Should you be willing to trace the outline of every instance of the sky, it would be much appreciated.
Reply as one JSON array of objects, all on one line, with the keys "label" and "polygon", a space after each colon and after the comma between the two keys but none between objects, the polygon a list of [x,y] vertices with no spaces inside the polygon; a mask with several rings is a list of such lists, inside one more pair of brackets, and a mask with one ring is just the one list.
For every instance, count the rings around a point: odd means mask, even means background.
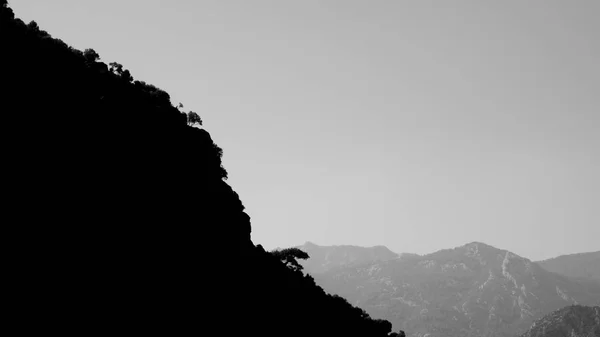
[{"label": "sky", "polygon": [[600,19],[600,0],[462,1],[405,1],[169,0],[13,0],[8,2],[17,16],[27,22],[34,19],[42,29],[77,49],[93,48],[105,63],[119,62],[137,78],[169,92],[173,103],[198,113],[215,142],[224,150],[223,163],[229,174],[228,182],[241,197],[252,222],[252,240],[268,249],[298,245],[308,241],[322,245],[384,245],[394,251],[424,254],[477,241],[510,251],[533,260],[600,249]]}]

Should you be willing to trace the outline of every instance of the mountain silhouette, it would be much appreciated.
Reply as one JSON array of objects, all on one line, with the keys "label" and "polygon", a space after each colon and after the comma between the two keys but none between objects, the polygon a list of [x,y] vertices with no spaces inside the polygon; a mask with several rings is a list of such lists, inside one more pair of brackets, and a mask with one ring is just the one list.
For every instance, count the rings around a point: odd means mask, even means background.
[{"label": "mountain silhouette", "polygon": [[0,0],[0,54],[2,94],[0,101],[3,142],[5,257],[6,321],[17,326],[20,334],[106,334],[199,335],[314,336],[390,336],[391,322],[373,319],[363,310],[352,306],[343,298],[326,294],[311,277],[286,267],[280,257],[251,242],[251,222],[239,197],[226,181],[228,175],[221,161],[223,153],[203,127],[202,119],[193,111],[182,111],[171,103],[168,93],[135,77],[123,65],[113,62],[106,64],[94,49],[78,50],[51,36],[33,21],[27,24],[15,17],[6,0]]},{"label": "mountain silhouette", "polygon": [[537,264],[510,252],[478,242],[473,242],[463,246],[438,251],[431,254],[367,263],[357,266],[335,268],[323,273],[314,274],[315,281],[329,292],[346,298],[349,302],[362,308],[374,317],[389,320],[395,329],[404,330],[408,336],[514,336],[527,330],[534,321],[555,310],[571,304],[600,305],[600,285],[584,284],[565,276],[547,271]]}]

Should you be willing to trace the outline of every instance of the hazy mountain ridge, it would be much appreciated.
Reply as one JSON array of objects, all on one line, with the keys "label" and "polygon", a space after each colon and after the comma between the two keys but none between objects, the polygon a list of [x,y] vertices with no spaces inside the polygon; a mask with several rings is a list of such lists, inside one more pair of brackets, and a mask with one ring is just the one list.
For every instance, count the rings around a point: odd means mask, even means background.
[{"label": "hazy mountain ridge", "polygon": [[596,337],[600,336],[600,306],[590,307],[574,305],[559,309],[535,321],[527,332],[521,335],[521,337],[561,337],[565,336],[574,337]]},{"label": "hazy mountain ridge", "polygon": [[541,261],[536,262],[544,268],[544,269],[570,277],[580,279],[585,278],[589,278],[594,280],[600,282],[600,251],[583,253],[564,255]]},{"label": "hazy mountain ridge", "polygon": [[385,261],[398,258],[402,255],[393,252],[384,246],[364,247],[349,245],[327,246],[321,246],[308,241],[304,244],[296,247],[308,253],[310,257],[308,260],[302,260],[301,264],[305,269],[305,271],[311,274],[325,272],[336,268],[352,266],[356,266],[367,263],[371,263],[375,261]]},{"label": "hazy mountain ridge", "polygon": [[427,255],[376,262],[356,266],[335,268],[321,274],[314,274],[316,282],[327,291],[338,294],[346,298],[353,304],[360,306],[375,317],[390,320],[395,329],[401,329],[415,336],[513,336],[527,330],[535,320],[552,311],[571,304],[600,305],[600,286],[585,284],[546,270],[527,259],[479,242],[474,242],[454,249],[446,249]]}]

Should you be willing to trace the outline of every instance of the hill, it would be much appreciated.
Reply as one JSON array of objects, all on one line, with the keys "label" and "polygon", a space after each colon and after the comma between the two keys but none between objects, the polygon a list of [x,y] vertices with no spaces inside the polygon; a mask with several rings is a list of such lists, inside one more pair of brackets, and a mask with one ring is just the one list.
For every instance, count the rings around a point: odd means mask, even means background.
[{"label": "hill", "polygon": [[561,275],[547,271],[529,260],[509,252],[478,242],[474,242],[454,249],[446,249],[427,255],[415,256],[355,266],[332,269],[324,273],[313,275],[317,283],[327,291],[344,297],[351,303],[364,309],[374,317],[389,320],[395,329],[404,330],[408,336],[450,337],[455,336],[513,336],[526,331],[534,321],[555,310],[571,304],[600,305],[600,287],[581,283]]},{"label": "hill", "polygon": [[564,275],[569,277],[581,279],[589,278],[600,282],[600,251],[597,252],[581,253],[576,254],[564,255],[549,259],[536,262],[546,270]]},{"label": "hill", "polygon": [[383,246],[367,247],[362,247],[350,245],[328,246],[323,246],[317,245],[311,242],[304,243],[306,244],[296,247],[308,253],[310,257],[306,260],[301,262],[307,272],[311,274],[325,272],[333,268],[355,265],[377,261],[387,261],[401,256],[391,251],[387,248]]},{"label": "hill", "polygon": [[6,0],[0,0],[0,54],[2,95],[0,102],[2,116],[5,229],[5,287],[13,297],[7,321],[17,325],[21,334],[56,333],[71,335],[92,334],[142,334],[179,335],[196,334],[282,336],[388,336],[391,326],[389,322],[371,319],[363,310],[351,306],[342,298],[325,294],[311,277],[286,267],[279,258],[251,241],[251,222],[237,193],[226,183],[227,173],[221,162],[222,151],[203,127],[201,118],[188,119],[195,114],[176,108],[165,91],[138,79],[119,63],[106,64],[94,49],[78,50],[51,36],[33,21],[27,24],[15,17]]},{"label": "hill", "polygon": [[531,328],[520,337],[562,337],[566,336],[573,337],[596,337],[600,336],[600,307],[588,307],[577,305],[572,305],[560,309],[553,312],[534,322]]}]

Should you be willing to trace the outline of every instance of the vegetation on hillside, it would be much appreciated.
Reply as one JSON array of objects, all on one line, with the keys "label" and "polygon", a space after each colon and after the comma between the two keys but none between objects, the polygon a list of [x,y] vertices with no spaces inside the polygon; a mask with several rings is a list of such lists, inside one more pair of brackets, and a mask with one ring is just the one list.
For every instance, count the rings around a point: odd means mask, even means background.
[{"label": "vegetation on hillside", "polygon": [[596,337],[600,336],[600,306],[593,307],[577,305],[570,305],[562,308],[551,313],[536,321],[528,331],[520,337],[562,337],[566,336],[579,337]]},{"label": "vegetation on hillside", "polygon": [[53,37],[34,22],[26,23],[15,17],[6,0],[0,0],[0,54],[2,93],[0,104],[3,119],[5,191],[10,245],[6,247],[11,270],[6,272],[11,291],[20,297],[11,310],[26,321],[20,327],[23,334],[35,329],[64,334],[96,333],[180,335],[191,332],[214,335],[305,336],[390,336],[391,323],[373,319],[338,296],[328,295],[300,270],[286,267],[279,257],[252,243],[250,220],[238,195],[226,182],[227,174],[221,163],[223,152],[212,140],[197,113],[181,111],[183,105],[173,106],[166,92],[139,79],[117,62],[103,63],[100,53],[90,48],[80,51]]}]

